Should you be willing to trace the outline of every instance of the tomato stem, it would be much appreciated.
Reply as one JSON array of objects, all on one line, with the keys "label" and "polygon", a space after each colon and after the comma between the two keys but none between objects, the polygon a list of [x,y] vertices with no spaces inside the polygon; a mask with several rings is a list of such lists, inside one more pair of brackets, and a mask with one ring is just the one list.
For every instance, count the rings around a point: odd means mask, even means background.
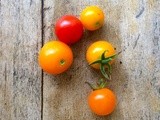
[{"label": "tomato stem", "polygon": [[88,82],[84,82],[87,83],[89,85],[92,90],[97,90],[98,88],[90,83]]},{"label": "tomato stem", "polygon": [[[109,57],[105,57],[105,53],[108,51],[104,51],[101,56],[101,59],[95,61],[89,64],[90,65],[96,64],[100,64],[100,70],[102,74],[106,79],[111,80],[111,72],[112,68],[110,64],[110,62],[118,56],[121,52],[121,51],[116,54],[113,55]],[[105,68],[106,68],[107,65],[108,70],[107,72]]]},{"label": "tomato stem", "polygon": [[92,90],[96,90],[101,89],[106,87],[107,83],[108,82],[103,80],[105,79],[100,79],[97,83],[97,85],[94,85],[88,82],[84,82],[87,83],[89,85]]}]

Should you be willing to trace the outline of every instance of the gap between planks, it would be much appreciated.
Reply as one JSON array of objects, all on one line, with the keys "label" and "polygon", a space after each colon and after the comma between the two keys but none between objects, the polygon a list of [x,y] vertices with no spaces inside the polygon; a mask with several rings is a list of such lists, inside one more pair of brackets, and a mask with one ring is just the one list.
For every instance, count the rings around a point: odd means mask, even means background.
[{"label": "gap between planks", "polygon": [[[44,42],[44,0],[41,0],[41,48],[43,46]],[[43,87],[44,81],[43,83],[43,78],[44,74],[42,69],[41,72],[41,120],[43,120]]]}]

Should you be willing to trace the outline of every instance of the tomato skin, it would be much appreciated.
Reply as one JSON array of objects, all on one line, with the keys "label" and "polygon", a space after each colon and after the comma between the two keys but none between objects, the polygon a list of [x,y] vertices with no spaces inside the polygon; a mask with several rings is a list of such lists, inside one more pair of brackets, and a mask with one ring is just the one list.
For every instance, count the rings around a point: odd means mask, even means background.
[{"label": "tomato skin", "polygon": [[55,28],[55,32],[59,40],[69,45],[70,45],[77,42],[81,39],[83,32],[83,26],[80,20],[74,16],[72,15],[66,15],[62,17],[56,22]]},{"label": "tomato skin", "polygon": [[81,12],[80,19],[83,25],[87,30],[91,30],[91,31],[99,29],[104,23],[104,14],[102,10],[98,7],[96,6],[89,6],[87,7]]},{"label": "tomato skin", "polygon": [[73,55],[72,51],[69,46],[62,42],[58,41],[51,41],[46,43],[45,43],[41,50],[40,50],[38,58],[39,64],[44,71],[48,73],[56,75],[57,74],[63,73],[65,71],[70,67],[73,61]]},{"label": "tomato skin", "polygon": [[114,93],[110,90],[106,88],[101,88],[103,89],[96,90],[91,92],[88,98],[88,103],[90,108],[95,114],[100,115],[107,115],[111,114],[114,110],[116,106],[116,97]]},{"label": "tomato skin", "polygon": [[[108,42],[104,40],[100,40],[100,41],[95,42],[90,45],[87,50],[86,55],[86,59],[89,64],[100,59],[103,52],[106,51],[105,56],[105,57],[109,57],[115,54],[116,54],[116,52],[113,46]],[[92,67],[96,69],[100,69],[100,64],[95,64],[91,65]],[[112,61],[109,63],[111,64],[114,62]]]}]

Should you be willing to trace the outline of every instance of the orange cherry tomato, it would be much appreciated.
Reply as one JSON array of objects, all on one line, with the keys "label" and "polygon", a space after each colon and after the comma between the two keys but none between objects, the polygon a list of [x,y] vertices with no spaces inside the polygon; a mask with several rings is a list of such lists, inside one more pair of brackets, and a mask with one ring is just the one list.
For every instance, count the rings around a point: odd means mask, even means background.
[{"label": "orange cherry tomato", "polygon": [[89,6],[87,7],[81,12],[80,19],[83,25],[87,30],[91,30],[91,31],[99,29],[104,23],[104,14],[102,10],[98,7],[96,6]]},{"label": "orange cherry tomato", "polygon": [[88,98],[88,103],[90,108],[95,114],[100,115],[107,115],[113,112],[115,108],[116,104],[116,97],[114,93],[110,90],[106,88],[101,88],[103,89],[96,90],[91,92]]},{"label": "orange cherry tomato", "polygon": [[49,42],[48,42],[44,45],[40,51],[38,59],[39,60],[39,64],[44,71],[51,74],[58,74],[62,73],[68,69],[71,65],[73,61],[73,55],[72,51],[69,46],[62,42],[58,41],[51,41]]},{"label": "orange cherry tomato", "polygon": [[[89,64],[98,60],[101,59],[102,52],[103,54],[105,50],[106,51],[105,53],[105,57],[109,57],[116,54],[116,52],[113,46],[109,42],[105,41],[99,41],[92,43],[87,50],[86,56],[86,60],[87,60]],[[91,65],[93,68],[100,69],[100,64],[98,63],[96,64]],[[112,64],[113,60],[109,62],[111,63],[109,64]]]}]

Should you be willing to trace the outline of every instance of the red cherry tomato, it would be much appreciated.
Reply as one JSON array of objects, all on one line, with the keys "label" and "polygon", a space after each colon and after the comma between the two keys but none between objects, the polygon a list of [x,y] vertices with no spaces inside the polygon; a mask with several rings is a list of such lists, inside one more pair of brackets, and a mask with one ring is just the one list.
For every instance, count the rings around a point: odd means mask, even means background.
[{"label": "red cherry tomato", "polygon": [[55,32],[59,40],[67,44],[69,44],[69,45],[74,43],[80,40],[82,36],[83,32],[83,26],[80,20],[74,16],[70,15],[66,15],[62,17],[56,22],[55,28]]}]

